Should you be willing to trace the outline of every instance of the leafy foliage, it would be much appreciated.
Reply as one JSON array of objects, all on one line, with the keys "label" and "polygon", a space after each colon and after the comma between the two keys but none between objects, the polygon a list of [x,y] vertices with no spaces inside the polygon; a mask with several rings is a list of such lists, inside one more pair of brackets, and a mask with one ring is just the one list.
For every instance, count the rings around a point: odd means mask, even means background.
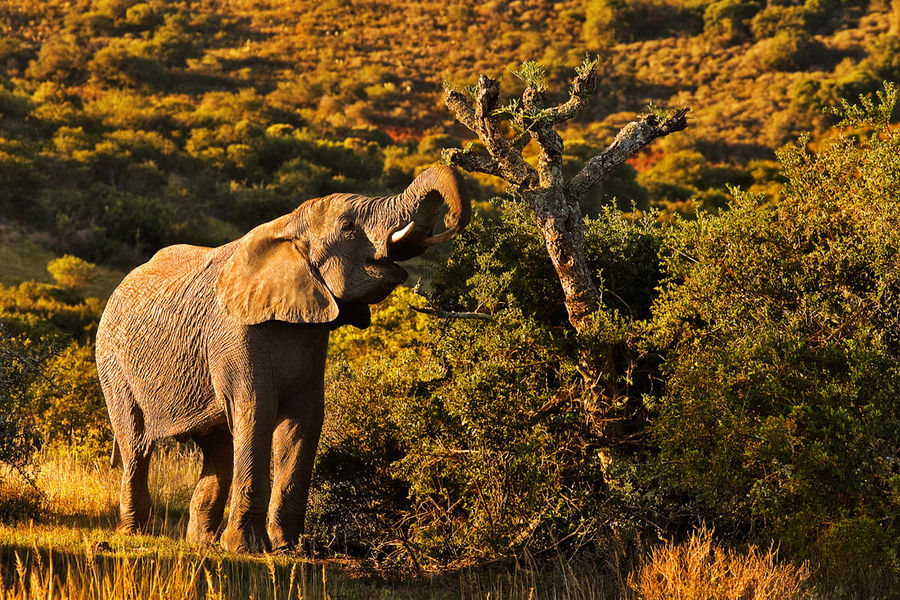
[{"label": "leafy foliage", "polygon": [[[586,222],[589,261],[604,289],[604,305],[589,332],[571,334],[551,265],[523,206],[511,197],[499,202],[497,220],[476,219],[460,236],[449,259],[437,266],[430,301],[443,309],[489,313],[492,321],[401,318],[403,304],[423,302],[407,292],[377,310],[372,331],[339,333],[334,351],[344,361],[331,369],[332,431],[348,432],[327,443],[318,470],[327,490],[337,490],[341,465],[357,465],[346,482],[352,503],[321,495],[319,507],[337,524],[364,522],[383,559],[422,561],[586,545],[595,542],[609,526],[675,532],[706,522],[715,524],[724,537],[766,545],[775,540],[788,556],[813,560],[819,581],[840,581],[854,589],[887,589],[898,574],[897,474],[894,453],[898,443],[898,286],[900,162],[895,129],[889,124],[895,94],[889,85],[879,100],[844,110],[845,130],[812,153],[805,138],[780,154],[785,193],[775,202],[741,190],[723,211],[658,226],[653,218],[629,220],[609,208]],[[614,369],[621,387],[614,396],[597,387],[590,358],[599,344],[615,347]]]},{"label": "leafy foliage", "polygon": [[[100,302],[95,298],[83,299],[71,288],[25,282],[17,288],[0,288],[0,368],[0,416],[21,429],[10,429],[11,443],[21,443],[23,449],[32,448],[30,440],[60,444],[73,444],[89,455],[107,452],[111,435],[105,404],[97,378],[91,339],[100,317]],[[27,453],[16,456],[27,458]]]},{"label": "leafy foliage", "polygon": [[[594,400],[579,374],[580,354],[591,342],[577,343],[565,334],[566,312],[542,243],[522,205],[510,199],[501,208],[501,221],[475,221],[461,236],[446,266],[439,267],[432,301],[441,306],[493,314],[493,320],[440,322],[420,315],[411,319],[400,317],[404,303],[421,304],[421,298],[404,291],[373,313],[373,326],[365,332],[339,332],[333,349],[345,362],[331,368],[332,423],[325,430],[343,433],[336,444],[327,440],[316,473],[327,482],[319,499],[331,522],[377,525],[369,509],[377,506],[382,530],[368,540],[409,540],[395,555],[412,554],[414,560],[497,554],[520,548],[544,549],[567,537],[577,545],[592,538],[609,517],[604,470],[611,457],[604,435],[619,435],[606,421],[620,422],[630,405],[613,414]],[[646,315],[659,274],[653,265],[660,239],[650,220],[631,222],[609,209],[588,224],[592,263],[606,284],[610,322],[620,322],[618,310]],[[337,480],[352,465],[366,465],[343,482],[358,495],[339,504],[333,495]],[[631,261],[635,255],[647,259],[638,269]],[[343,510],[340,521],[333,516],[338,506]]]},{"label": "leafy foliage", "polygon": [[48,263],[47,270],[59,284],[69,287],[80,287],[92,281],[96,276],[96,265],[71,255],[65,255]]},{"label": "leafy foliage", "polygon": [[667,394],[654,429],[665,476],[698,498],[715,521],[746,530],[770,532],[794,551],[811,548],[847,526],[879,525],[870,531],[881,543],[879,552],[843,549],[870,566],[897,565],[898,514],[897,473],[892,454],[898,443],[898,385],[897,309],[899,240],[896,201],[900,187],[897,135],[887,123],[896,95],[889,86],[881,102],[846,111],[847,125],[874,127],[873,132],[861,142],[844,133],[812,154],[803,141],[781,153],[782,168],[788,181],[783,198],[774,205],[758,207],[758,199],[743,192],[725,214],[678,224],[664,248],[665,288],[654,308],[655,336],[666,353]]}]

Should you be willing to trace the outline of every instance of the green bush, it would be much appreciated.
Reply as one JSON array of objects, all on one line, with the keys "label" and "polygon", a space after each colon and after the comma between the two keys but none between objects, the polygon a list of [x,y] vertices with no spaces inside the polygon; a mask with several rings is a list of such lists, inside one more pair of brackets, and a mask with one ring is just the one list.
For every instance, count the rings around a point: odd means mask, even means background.
[{"label": "green bush", "polygon": [[752,18],[750,26],[753,36],[757,40],[773,37],[782,31],[805,31],[807,27],[807,20],[808,12],[805,6],[785,6],[773,5],[767,7]]},{"label": "green bush", "polygon": [[[637,182],[647,189],[651,205],[659,207],[679,208],[690,215],[698,207],[704,210],[710,209],[714,212],[723,207],[723,199],[728,196],[727,186],[750,185],[753,181],[751,176],[744,170],[726,165],[713,165],[700,153],[694,150],[681,150],[667,154],[649,169],[638,176]],[[687,201],[693,199],[698,201],[691,210],[687,208]]]},{"label": "green bush", "polygon": [[[553,270],[528,211],[512,200],[502,204],[500,221],[476,221],[461,235],[447,264],[437,270],[433,302],[444,308],[490,313],[492,321],[442,321],[412,313],[403,305],[422,303],[406,291],[373,312],[373,325],[368,331],[339,331],[332,343],[333,363],[329,380],[330,415],[317,468],[321,489],[315,503],[320,537],[339,541],[358,552],[377,550],[358,546],[363,539],[383,548],[402,539],[415,559],[497,555],[524,548],[543,550],[566,538],[574,546],[590,541],[610,518],[604,472],[612,457],[611,441],[634,431],[623,425],[635,405],[624,398],[613,407],[597,399],[585,381],[583,360],[604,343],[620,343],[624,370],[638,361],[629,349],[630,318],[647,316],[659,275],[655,258],[660,241],[651,219],[631,222],[609,208],[587,224],[590,262],[603,282],[606,325],[579,342],[566,335],[567,316]],[[649,387],[643,375],[636,375],[622,385],[633,398]]]},{"label": "green bush", "polygon": [[169,75],[163,66],[149,55],[149,50],[143,42],[121,38],[113,38],[107,46],[95,52],[87,67],[91,75],[96,79],[109,85],[154,89],[159,89],[165,87],[169,80]]},{"label": "green bush", "polygon": [[723,45],[729,45],[746,41],[750,36],[750,23],[754,16],[759,12],[762,7],[760,3],[753,0],[717,0],[706,7],[703,18],[703,31],[706,36]]},{"label": "green bush", "polygon": [[900,189],[900,139],[887,130],[895,93],[891,89],[884,104],[851,111],[851,124],[875,127],[875,132],[858,146],[855,136],[840,136],[811,154],[803,140],[780,156],[786,182],[781,200],[760,207],[758,198],[741,192],[728,212],[676,225],[663,248],[666,283],[654,309],[654,337],[665,354],[666,390],[654,428],[662,476],[699,501],[711,522],[747,533],[774,537],[791,553],[808,556],[833,527],[861,520],[878,524],[879,537],[892,542],[872,547],[842,548],[872,569],[897,568],[900,535],[898,479],[891,455],[898,445],[900,377],[897,325],[900,314],[900,220],[896,202]]},{"label": "green bush", "polygon": [[74,290],[54,285],[37,283],[29,281],[14,287],[0,287],[0,323],[14,336],[22,334],[37,342],[43,337],[47,337],[47,342],[61,335],[84,341],[95,331],[101,312],[99,300],[95,298],[84,299]]},{"label": "green bush", "polygon": [[648,39],[679,33],[690,35],[697,33],[702,29],[701,15],[686,3],[669,2],[664,0],[593,0],[586,3],[582,35],[586,48],[597,50],[614,43]]},{"label": "green bush", "polygon": [[758,57],[761,69],[768,70],[797,70],[811,63],[824,53],[824,45],[809,34],[801,30],[788,29],[779,31],[774,36],[759,43],[758,48],[759,53]]},{"label": "green bush", "polygon": [[0,421],[7,419],[18,424],[19,429],[12,429],[6,424],[0,434],[0,461],[4,460],[2,453],[20,449],[20,465],[24,465],[37,442],[71,444],[89,455],[106,452],[111,436],[105,405],[97,377],[92,344],[88,341],[93,337],[101,314],[101,305],[96,298],[83,299],[73,290],[50,285],[26,282],[15,288],[0,287],[0,412]]},{"label": "green bush", "polygon": [[28,391],[31,400],[32,422],[35,430],[45,442],[74,446],[88,455],[107,454],[112,437],[105,401],[98,380],[92,345],[73,343],[44,363],[40,375],[33,380]]},{"label": "green bush", "polygon": [[84,46],[78,39],[70,35],[53,36],[42,44],[37,57],[30,64],[26,74],[37,80],[50,80],[68,84],[74,84],[82,82],[87,77],[88,55]]},{"label": "green bush", "polygon": [[[889,108],[870,105],[851,124],[875,132],[860,145],[855,136],[837,137],[810,154],[804,140],[781,155],[782,182],[770,163],[755,164],[750,182],[783,183],[782,194],[766,199],[740,191],[727,210],[658,227],[649,220],[629,221],[610,209],[586,223],[587,255],[602,290],[604,305],[590,329],[576,336],[569,329],[559,286],[529,211],[513,199],[500,202],[498,219],[477,219],[458,237],[449,260],[436,268],[431,302],[443,309],[490,314],[491,320],[434,319],[406,311],[404,305],[423,302],[405,291],[374,310],[372,329],[336,332],[329,378],[329,419],[317,472],[320,489],[313,505],[317,535],[355,553],[417,561],[493,555],[592,543],[611,522],[630,529],[661,526],[672,534],[705,521],[734,540],[778,544],[791,557],[812,558],[826,581],[842,563],[859,574],[844,580],[888,581],[898,573],[898,479],[892,453],[898,444],[897,398],[900,393],[900,271],[900,215],[895,208],[900,186],[899,139],[888,130]],[[697,185],[713,177],[686,154],[677,161],[683,180]],[[615,381],[616,393],[598,381]]]},{"label": "green bush", "polygon": [[867,47],[868,55],[865,61],[878,79],[890,81],[900,82],[900,35],[885,35],[877,38]]},{"label": "green bush", "polygon": [[74,256],[70,255],[65,255],[49,262],[47,266],[47,270],[53,277],[55,281],[61,285],[75,288],[82,287],[92,282],[96,277],[96,265]]}]

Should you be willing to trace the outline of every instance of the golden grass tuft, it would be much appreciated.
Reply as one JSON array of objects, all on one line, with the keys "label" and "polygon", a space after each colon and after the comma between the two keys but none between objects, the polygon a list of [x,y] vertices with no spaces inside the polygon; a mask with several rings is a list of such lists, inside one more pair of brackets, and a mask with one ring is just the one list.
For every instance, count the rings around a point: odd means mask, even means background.
[{"label": "golden grass tuft", "polygon": [[713,543],[713,531],[703,528],[692,534],[688,540],[680,545],[670,542],[654,550],[635,573],[629,576],[628,585],[639,600],[806,600],[812,597],[804,588],[811,574],[807,563],[797,567],[788,563],[779,562],[773,547],[764,553],[752,546],[744,555],[720,548]]},{"label": "golden grass tuft", "polygon": [[[117,512],[121,469],[110,469],[108,457],[86,459],[67,449],[55,447],[41,451],[34,459],[34,480],[43,495],[42,504],[47,514],[58,517],[80,517],[89,519],[114,520]],[[149,483],[153,505],[159,510],[185,511],[189,505],[191,494],[199,476],[201,460],[198,450],[186,445],[172,444],[155,449],[151,465]],[[5,481],[9,487],[27,490],[29,487],[19,474],[9,468],[1,468],[0,480]]]}]

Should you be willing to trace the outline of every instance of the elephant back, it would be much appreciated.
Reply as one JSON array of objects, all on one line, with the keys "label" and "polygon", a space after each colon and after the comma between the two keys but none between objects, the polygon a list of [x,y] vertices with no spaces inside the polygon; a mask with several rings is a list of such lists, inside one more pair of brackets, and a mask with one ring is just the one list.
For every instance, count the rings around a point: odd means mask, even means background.
[{"label": "elephant back", "polygon": [[[221,329],[212,283],[223,250],[185,245],[163,248],[149,261],[130,272],[111,295],[98,326],[96,349],[98,374],[109,404],[111,390],[127,388],[145,415],[141,429],[149,440],[182,432],[208,412],[211,400],[205,341],[212,330]],[[166,398],[183,398],[176,415],[166,408],[177,405]]]}]

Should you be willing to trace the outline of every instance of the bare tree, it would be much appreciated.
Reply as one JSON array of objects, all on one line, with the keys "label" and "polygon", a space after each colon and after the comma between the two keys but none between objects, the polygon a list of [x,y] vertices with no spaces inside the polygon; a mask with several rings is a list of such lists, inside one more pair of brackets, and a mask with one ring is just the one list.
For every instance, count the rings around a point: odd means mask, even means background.
[{"label": "bare tree", "polygon": [[[471,98],[447,85],[445,103],[460,122],[476,134],[487,151],[487,156],[478,153],[472,147],[443,150],[444,161],[468,171],[494,175],[506,181],[511,192],[524,199],[533,210],[551,260],[562,287],[570,323],[581,332],[592,314],[599,309],[601,296],[585,260],[583,223],[579,204],[592,185],[655,139],[686,128],[686,107],[665,115],[650,114],[639,117],[625,126],[606,149],[586,162],[581,171],[566,182],[562,172],[563,140],[554,128],[577,115],[587,104],[597,85],[596,60],[587,59],[576,70],[567,102],[551,107],[545,107],[546,78],[543,69],[534,62],[525,62],[515,74],[527,85],[521,97],[500,107],[499,81],[481,74],[476,86],[469,90]],[[536,168],[524,160],[521,152],[532,139],[538,145],[539,153]]]}]

